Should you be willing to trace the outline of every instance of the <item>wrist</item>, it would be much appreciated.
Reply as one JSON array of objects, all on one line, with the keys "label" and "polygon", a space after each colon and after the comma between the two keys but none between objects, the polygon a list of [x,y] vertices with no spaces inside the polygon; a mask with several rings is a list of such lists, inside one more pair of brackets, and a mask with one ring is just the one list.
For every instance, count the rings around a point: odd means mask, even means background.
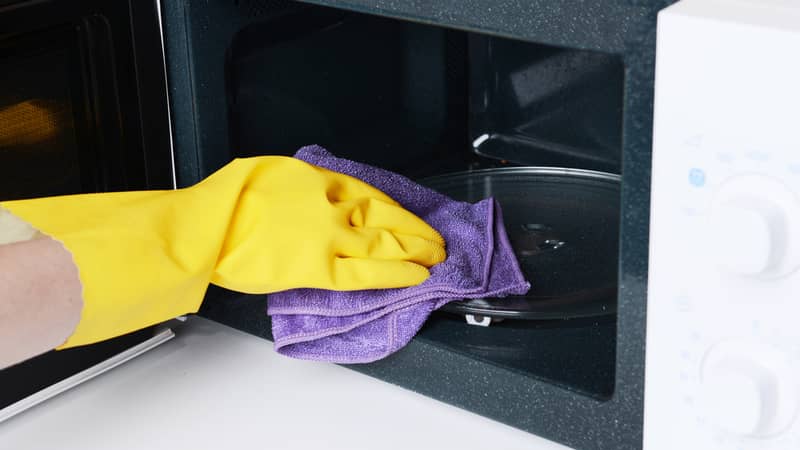
[{"label": "wrist", "polygon": [[0,245],[7,244],[46,237],[40,233],[32,226],[27,222],[16,216],[6,209],[0,206]]}]

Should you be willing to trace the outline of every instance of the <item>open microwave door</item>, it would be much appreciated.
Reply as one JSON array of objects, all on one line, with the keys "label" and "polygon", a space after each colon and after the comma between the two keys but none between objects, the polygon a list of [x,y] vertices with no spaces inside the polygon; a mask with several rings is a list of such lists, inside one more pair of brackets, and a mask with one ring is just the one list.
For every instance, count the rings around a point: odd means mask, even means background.
[{"label": "open microwave door", "polygon": [[[170,189],[175,187],[168,103],[158,2],[131,0],[66,0],[20,1],[0,1],[0,116],[0,200],[7,200],[90,192],[150,189]],[[144,352],[171,338],[172,331],[157,331],[160,327],[153,327],[97,344],[60,351],[52,351],[0,371],[0,421]]]}]

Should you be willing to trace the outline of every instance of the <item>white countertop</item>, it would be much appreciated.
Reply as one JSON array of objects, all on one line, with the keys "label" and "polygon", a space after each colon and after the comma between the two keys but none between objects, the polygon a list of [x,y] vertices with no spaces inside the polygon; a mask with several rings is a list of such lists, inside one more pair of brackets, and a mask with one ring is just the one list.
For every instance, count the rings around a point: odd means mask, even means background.
[{"label": "white countertop", "polygon": [[295,360],[277,355],[270,342],[201,318],[193,317],[177,330],[174,339],[129,362],[0,424],[0,449],[116,449],[285,449],[451,449],[557,450],[565,447],[336,365]]}]

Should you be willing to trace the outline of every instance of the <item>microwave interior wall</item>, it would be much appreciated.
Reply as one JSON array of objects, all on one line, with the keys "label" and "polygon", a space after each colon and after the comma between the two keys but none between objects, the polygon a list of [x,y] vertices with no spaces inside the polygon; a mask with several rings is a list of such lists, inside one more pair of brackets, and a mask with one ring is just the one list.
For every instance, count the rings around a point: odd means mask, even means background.
[{"label": "microwave interior wall", "polygon": [[[173,0],[164,2],[165,37],[179,185],[191,185],[235,157],[273,154],[290,155],[304,145],[319,144],[338,156],[366,162],[417,179],[454,172],[498,167],[543,166],[586,169],[621,174],[625,165],[625,144],[631,104],[628,91],[642,75],[629,76],[624,47],[615,41],[606,48],[570,42],[568,38],[535,40],[437,23],[407,20],[348,10],[291,1],[215,1],[198,4]],[[601,440],[622,448],[641,437],[641,381],[619,383],[635,375],[618,353],[620,317],[532,322],[508,321],[486,328],[467,325],[462,318],[435,313],[408,347],[385,360],[352,368],[575,447],[591,447]],[[203,315],[260,336],[271,338],[265,296],[240,295],[212,287],[201,311]],[[644,39],[645,49],[652,44],[652,35]]]}]

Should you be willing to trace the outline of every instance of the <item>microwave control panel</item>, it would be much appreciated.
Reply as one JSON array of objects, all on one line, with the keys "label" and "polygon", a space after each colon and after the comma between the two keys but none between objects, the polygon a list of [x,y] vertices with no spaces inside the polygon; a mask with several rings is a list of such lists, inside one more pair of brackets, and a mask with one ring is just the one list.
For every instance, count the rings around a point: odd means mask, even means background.
[{"label": "microwave control panel", "polygon": [[658,23],[647,323],[644,434],[643,449],[800,449],[800,207],[800,0],[684,0],[660,12]]}]

